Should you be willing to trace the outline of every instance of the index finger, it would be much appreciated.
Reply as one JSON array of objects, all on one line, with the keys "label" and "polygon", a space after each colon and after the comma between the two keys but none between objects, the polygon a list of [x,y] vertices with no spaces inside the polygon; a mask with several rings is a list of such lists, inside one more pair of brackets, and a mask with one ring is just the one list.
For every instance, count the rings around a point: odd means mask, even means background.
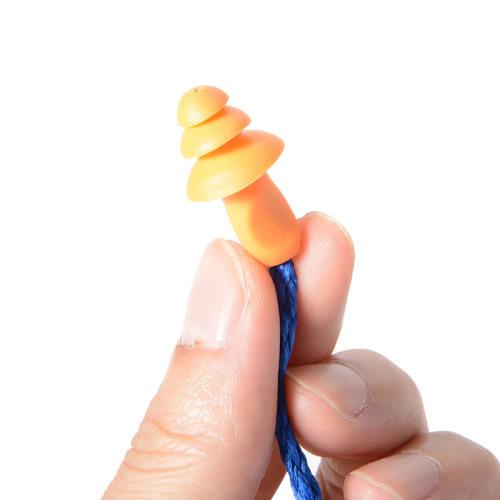
[{"label": "index finger", "polygon": [[350,236],[340,223],[326,215],[318,212],[313,212],[299,219],[301,234],[301,245],[299,253],[293,258],[299,281],[298,292],[298,321],[293,352],[289,365],[314,364],[330,356],[334,348],[341,329],[354,266],[354,247]]}]

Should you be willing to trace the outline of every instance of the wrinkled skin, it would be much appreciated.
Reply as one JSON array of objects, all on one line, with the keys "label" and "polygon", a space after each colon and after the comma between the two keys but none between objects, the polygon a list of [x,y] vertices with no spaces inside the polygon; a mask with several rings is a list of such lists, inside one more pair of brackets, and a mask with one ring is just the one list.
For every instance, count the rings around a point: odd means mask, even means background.
[{"label": "wrinkled skin", "polygon": [[[429,433],[421,398],[415,385],[407,374],[381,355],[371,351],[353,350],[332,354],[340,332],[354,264],[354,248],[348,234],[338,223],[321,214],[313,213],[300,220],[302,240],[300,252],[294,259],[299,279],[299,320],[294,351],[286,379],[287,397],[292,424],[303,447],[323,457],[317,476],[325,499],[403,499],[500,500],[500,466],[498,460],[487,450],[461,436],[447,432]],[[105,493],[103,499],[271,499],[285,474],[274,439],[276,411],[276,379],[279,351],[279,321],[274,287],[267,269],[252,258],[238,245],[230,243],[232,258],[244,282],[244,312],[222,345],[211,345],[203,341],[176,347],[166,376],[153,400],[116,476]],[[211,254],[215,270],[219,258],[229,245],[220,241],[212,244]]]}]

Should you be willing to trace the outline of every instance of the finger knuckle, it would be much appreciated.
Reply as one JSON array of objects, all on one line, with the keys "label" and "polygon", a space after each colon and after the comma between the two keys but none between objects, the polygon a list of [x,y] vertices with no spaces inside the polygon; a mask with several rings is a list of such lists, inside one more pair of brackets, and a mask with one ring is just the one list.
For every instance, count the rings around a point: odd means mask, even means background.
[{"label": "finger knuckle", "polygon": [[189,408],[179,408],[175,411],[164,411],[166,403],[153,401],[137,433],[132,440],[131,449],[126,453],[125,463],[131,468],[143,470],[179,470],[196,467],[199,463],[206,460],[221,444],[221,434],[223,428],[227,435],[227,422],[223,426],[215,408],[206,402],[202,405],[191,402]]}]

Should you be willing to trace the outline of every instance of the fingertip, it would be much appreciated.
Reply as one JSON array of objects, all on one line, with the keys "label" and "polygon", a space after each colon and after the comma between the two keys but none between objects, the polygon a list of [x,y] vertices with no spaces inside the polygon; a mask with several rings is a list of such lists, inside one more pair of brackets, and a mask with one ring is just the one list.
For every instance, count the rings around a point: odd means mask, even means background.
[{"label": "fingertip", "polygon": [[189,346],[197,344],[210,348],[222,348],[230,342],[242,317],[248,294],[241,261],[235,253],[231,245],[225,240],[218,238],[210,243],[203,254],[193,281],[186,310],[184,324],[180,344]]},{"label": "fingertip", "polygon": [[314,211],[307,213],[304,217],[304,219],[308,219],[313,221],[317,221],[318,224],[324,224],[328,230],[336,230],[339,234],[348,244],[352,250],[354,257],[355,249],[353,240],[351,236],[347,230],[338,220],[331,216],[322,212],[318,211]]},{"label": "fingertip", "polygon": [[318,212],[311,212],[299,220],[301,231],[301,247],[294,260],[299,280],[298,297],[298,321],[295,347],[290,364],[295,365],[316,363],[328,357],[333,350],[341,329],[354,266],[354,248],[351,238],[343,226],[330,217]]}]

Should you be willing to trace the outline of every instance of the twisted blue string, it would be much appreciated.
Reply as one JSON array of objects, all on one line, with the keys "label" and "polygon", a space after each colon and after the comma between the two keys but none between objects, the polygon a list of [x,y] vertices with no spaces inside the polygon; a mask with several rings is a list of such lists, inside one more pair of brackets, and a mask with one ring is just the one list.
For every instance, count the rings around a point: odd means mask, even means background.
[{"label": "twisted blue string", "polygon": [[322,496],[318,483],[308,466],[306,458],[296,438],[288,416],[284,383],[286,369],[291,355],[295,337],[295,331],[297,323],[297,291],[298,281],[292,259],[284,263],[270,268],[270,273],[276,289],[280,320],[280,354],[278,378],[278,405],[276,431],[276,435],[280,450],[280,454],[287,470],[294,495],[297,500],[320,500]]}]

